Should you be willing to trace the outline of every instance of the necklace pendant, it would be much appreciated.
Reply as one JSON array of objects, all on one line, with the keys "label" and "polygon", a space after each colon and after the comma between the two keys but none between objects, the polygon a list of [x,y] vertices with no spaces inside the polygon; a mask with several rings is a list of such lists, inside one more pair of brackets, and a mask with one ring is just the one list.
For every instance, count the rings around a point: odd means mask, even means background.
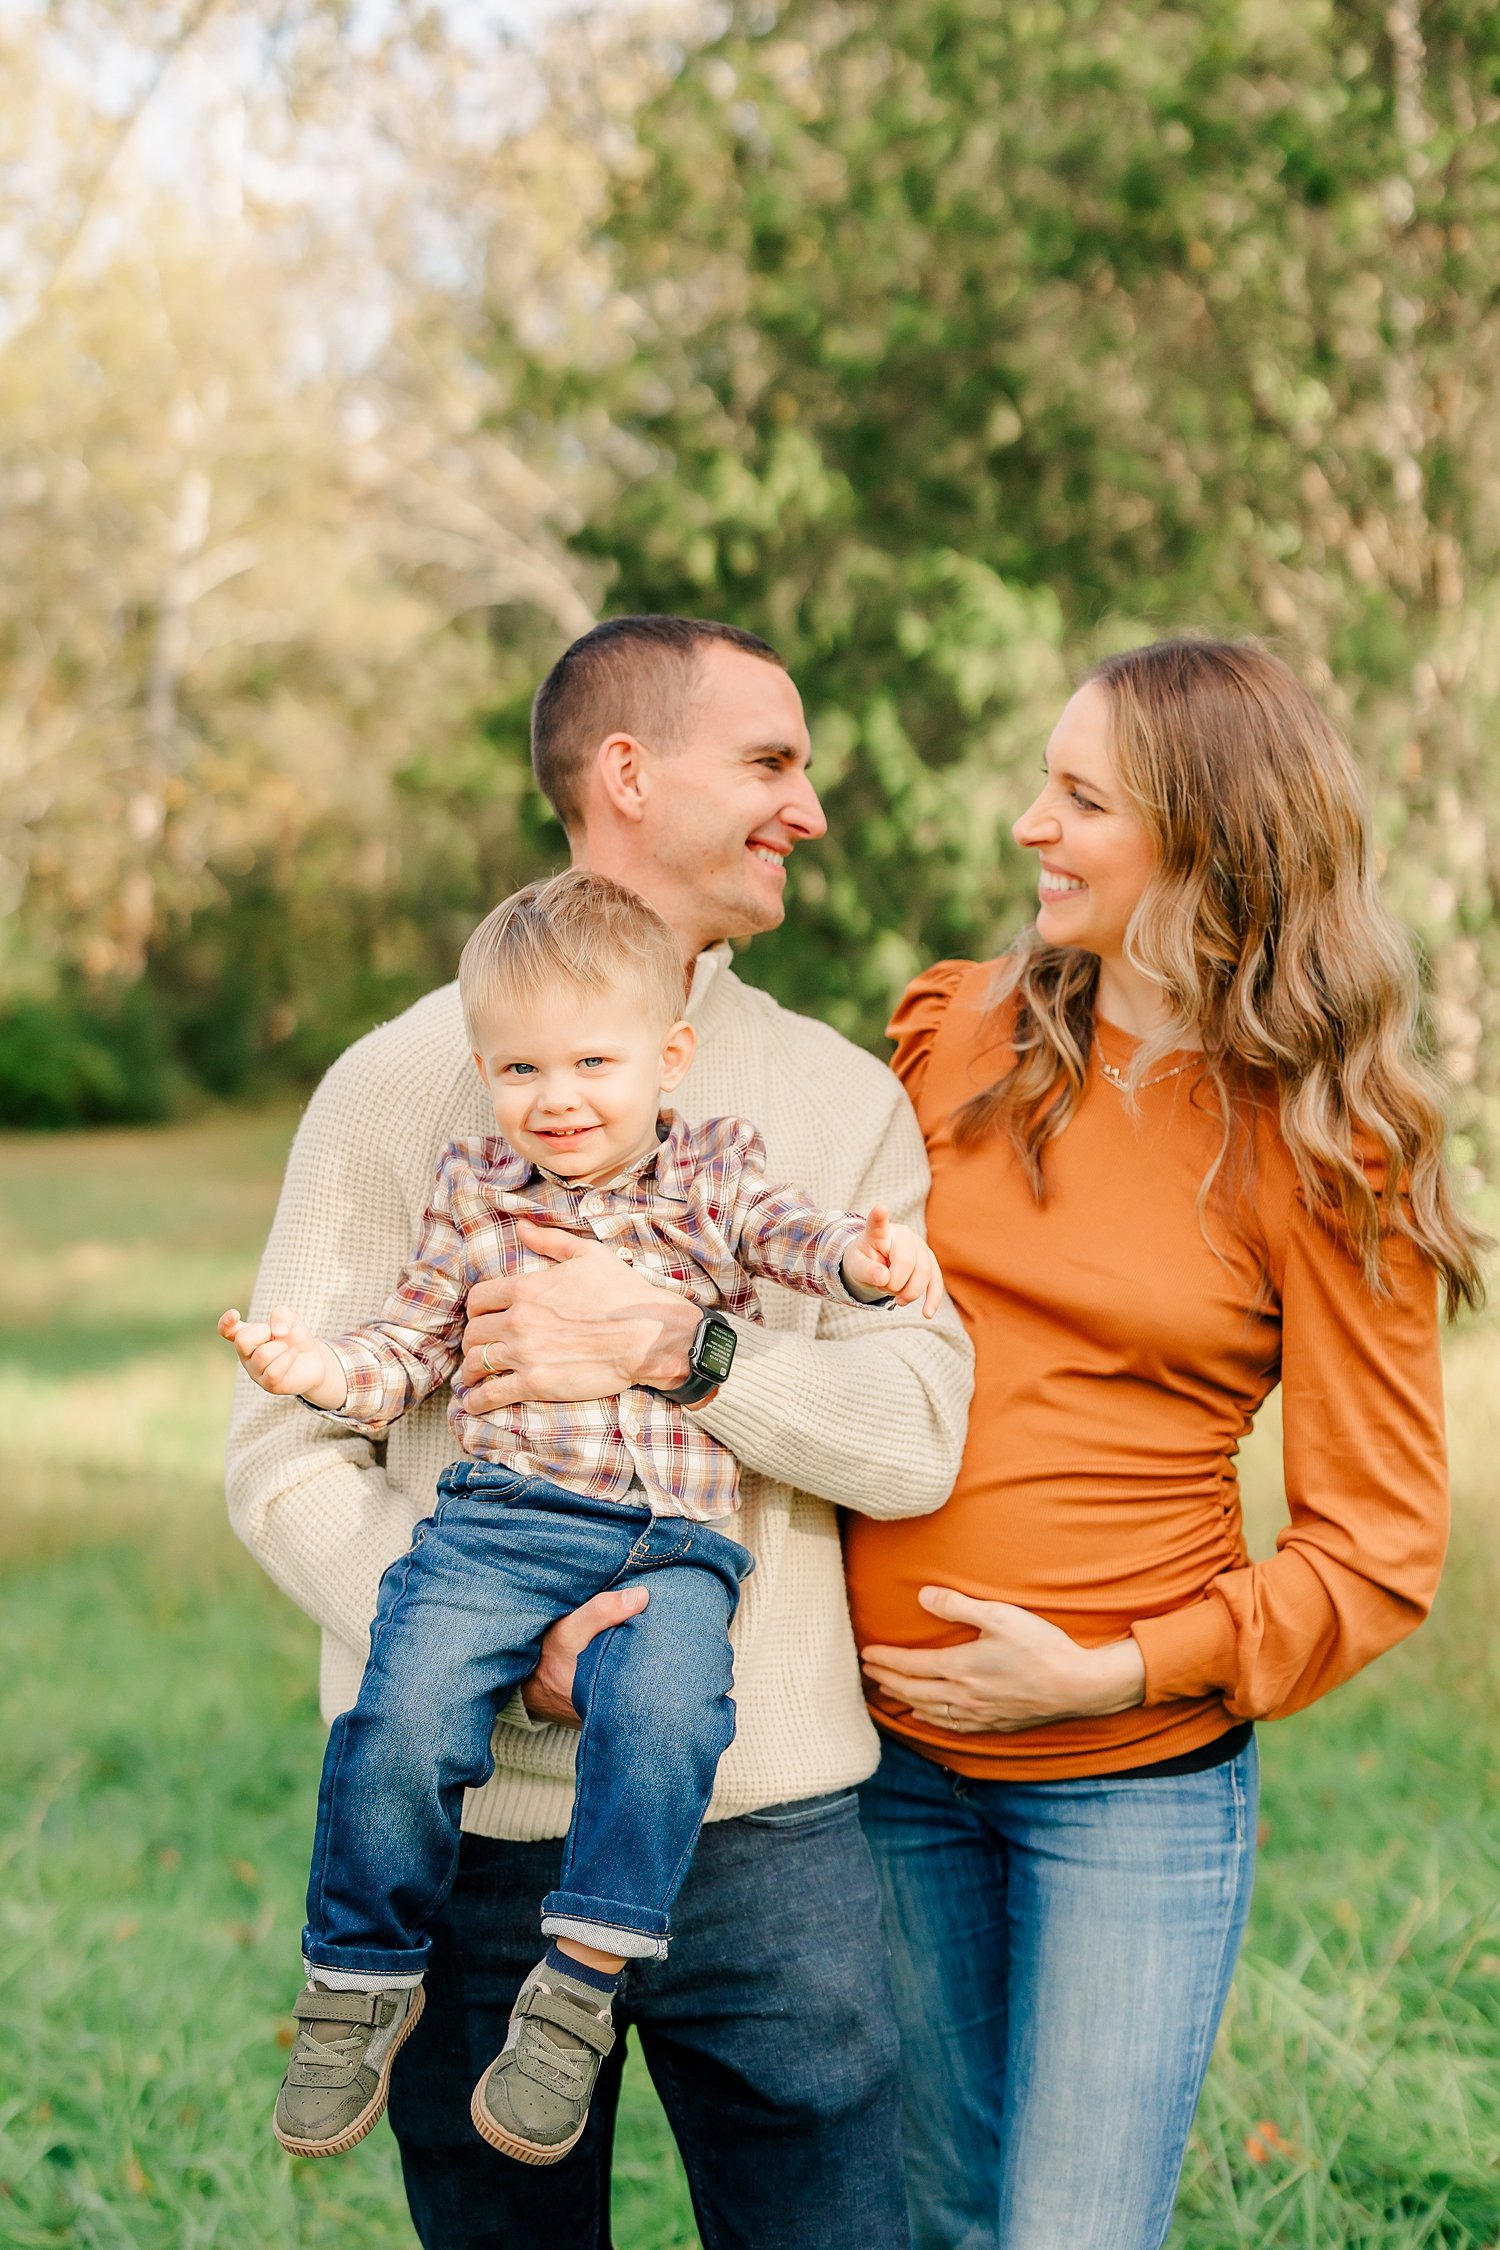
[{"label": "necklace pendant", "polygon": [[[1095,1046],[1101,1074],[1110,1084],[1123,1093],[1129,1092],[1128,1075],[1105,1056],[1096,1039]],[[1196,1065],[1198,1058],[1194,1057],[1143,1080],[1136,1091],[1143,1091],[1174,1078]]]}]

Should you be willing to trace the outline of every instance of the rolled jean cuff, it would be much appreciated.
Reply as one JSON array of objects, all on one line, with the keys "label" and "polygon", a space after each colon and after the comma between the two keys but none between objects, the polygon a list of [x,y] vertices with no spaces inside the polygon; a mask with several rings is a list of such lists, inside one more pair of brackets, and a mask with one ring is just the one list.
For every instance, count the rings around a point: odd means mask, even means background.
[{"label": "rolled jean cuff", "polygon": [[349,1990],[379,1992],[412,1990],[424,1982],[424,1972],[376,1972],[364,1973],[325,1967],[304,1957],[303,1968],[309,1982],[316,1981],[332,1992]]},{"label": "rolled jean cuff", "polygon": [[[567,1892],[553,1892],[543,1900],[541,1930],[548,1937],[564,1936],[627,1959],[664,1959],[668,1954],[670,1924],[666,1915],[650,1910],[631,1907],[620,1901],[594,1899]],[[630,1915],[629,1921],[611,1919],[613,1915]]]},{"label": "rolled jean cuff", "polygon": [[[399,1989],[421,1983],[428,1965],[430,1945],[424,1942],[419,1948],[376,1948],[338,1944],[304,1926],[301,1948],[303,1961],[310,1974],[330,1983],[330,1989]],[[336,1986],[330,1981],[336,1977],[341,1981]]]}]

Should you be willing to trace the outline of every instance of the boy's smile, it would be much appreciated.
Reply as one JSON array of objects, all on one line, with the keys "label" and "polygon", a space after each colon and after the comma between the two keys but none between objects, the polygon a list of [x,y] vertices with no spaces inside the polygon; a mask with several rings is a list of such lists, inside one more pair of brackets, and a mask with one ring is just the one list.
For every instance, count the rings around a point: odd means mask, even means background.
[{"label": "boy's smile", "polygon": [[685,1020],[670,1024],[628,983],[594,994],[556,983],[535,996],[517,996],[494,1005],[474,1057],[492,1101],[497,1128],[516,1153],[558,1177],[584,1186],[611,1180],[655,1145],[662,1098],[679,1084],[693,1056],[695,1037]]}]

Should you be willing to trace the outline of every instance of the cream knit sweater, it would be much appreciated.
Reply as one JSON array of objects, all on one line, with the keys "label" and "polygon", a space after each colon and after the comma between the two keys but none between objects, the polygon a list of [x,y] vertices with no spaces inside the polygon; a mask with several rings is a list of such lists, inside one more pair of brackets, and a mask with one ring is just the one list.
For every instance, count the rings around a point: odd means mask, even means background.
[{"label": "cream knit sweater", "polygon": [[[959,1466],[973,1356],[950,1304],[930,1323],[913,1307],[873,1312],[760,1285],[766,1327],[738,1321],[739,1349],[730,1380],[701,1418],[743,1463],[743,1507],[733,1526],[758,1563],[744,1587],[734,1631],[738,1737],[721,1763],[710,1819],[844,1787],[874,1769],[877,1739],[865,1713],[845,1601],[835,1503],[884,1519],[927,1513],[944,1501]],[[358,1042],[328,1071],[297,1133],[253,1302],[255,1318],[280,1302],[296,1307],[319,1334],[337,1334],[378,1309],[414,1242],[440,1150],[450,1136],[493,1130],[493,1117],[467,1051],[455,987],[445,987]],[[329,1719],[356,1697],[380,1580],[432,1503],[437,1474],[455,1452],[442,1392],[400,1421],[380,1448],[298,1403],[266,1396],[240,1374],[230,1432],[227,1489],[233,1528],[278,1585],[323,1628],[322,1703]],[[739,981],[721,949],[701,961],[689,1009],[700,1047],[676,1102],[689,1121],[730,1114],[751,1120],[766,1140],[769,1176],[795,1182],[829,1210],[887,1205],[896,1219],[920,1226],[928,1167],[908,1100],[888,1069],[835,1034]],[[466,1801],[464,1826],[490,1836],[527,1840],[563,1834],[571,1812],[574,1732],[525,1722],[517,1704],[495,1734],[496,1774]]]}]

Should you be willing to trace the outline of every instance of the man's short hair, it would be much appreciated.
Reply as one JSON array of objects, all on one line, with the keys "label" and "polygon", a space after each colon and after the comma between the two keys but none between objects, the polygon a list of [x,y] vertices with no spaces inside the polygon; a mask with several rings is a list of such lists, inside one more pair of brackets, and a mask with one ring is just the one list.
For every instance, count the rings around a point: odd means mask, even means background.
[{"label": "man's short hair", "polygon": [[645,613],[606,620],[576,640],[556,662],[538,690],[532,710],[532,763],[537,782],[566,829],[575,833],[582,823],[584,767],[601,742],[612,733],[628,734],[652,747],[675,748],[687,731],[706,648],[718,642],[785,669],[785,661],[773,646],[754,634],[721,622]]},{"label": "man's short hair", "polygon": [[525,886],[491,911],[470,935],[459,961],[458,982],[467,1035],[476,1050],[497,1006],[516,1000],[533,1002],[563,986],[593,995],[625,989],[661,1019],[664,1028],[684,1013],[687,974],[681,947],[669,925],[637,894],[606,876],[576,869]]}]

